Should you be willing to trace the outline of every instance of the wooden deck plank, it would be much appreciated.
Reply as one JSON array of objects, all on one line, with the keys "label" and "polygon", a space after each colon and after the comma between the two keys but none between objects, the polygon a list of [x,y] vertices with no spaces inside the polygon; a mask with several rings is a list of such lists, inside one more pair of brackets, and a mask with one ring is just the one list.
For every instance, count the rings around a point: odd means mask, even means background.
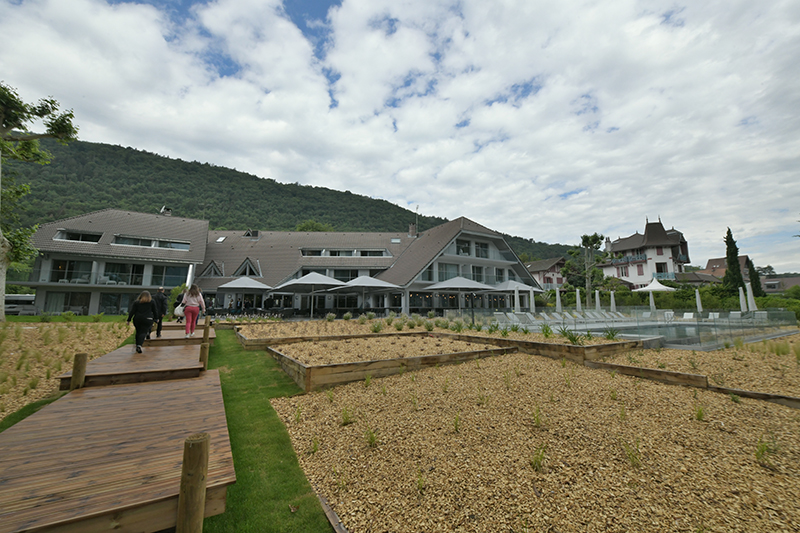
[{"label": "wooden deck plank", "polygon": [[208,480],[207,515],[224,512],[224,488],[236,481],[218,372],[210,371],[195,379],[89,388],[74,391],[0,434],[0,532],[35,531],[96,531],[112,529],[119,531],[154,531],[174,526],[184,439],[192,434],[205,431],[211,434]]},{"label": "wooden deck plank", "polygon": [[[198,377],[203,365],[199,360],[199,347],[195,345],[171,346],[156,346],[146,347],[143,354],[136,353],[132,344],[119,348],[99,358],[90,361],[87,365],[85,387],[111,385],[129,383]],[[68,390],[72,373],[71,370],[59,376],[61,390]]]},{"label": "wooden deck plank", "polygon": [[[184,330],[171,329],[162,331],[162,337],[158,338],[152,335],[150,339],[145,341],[143,347],[166,346],[199,345],[203,342],[203,330],[202,326],[198,326],[193,337],[186,338]],[[212,327],[209,334],[209,343],[213,345],[216,337],[214,328]]]}]

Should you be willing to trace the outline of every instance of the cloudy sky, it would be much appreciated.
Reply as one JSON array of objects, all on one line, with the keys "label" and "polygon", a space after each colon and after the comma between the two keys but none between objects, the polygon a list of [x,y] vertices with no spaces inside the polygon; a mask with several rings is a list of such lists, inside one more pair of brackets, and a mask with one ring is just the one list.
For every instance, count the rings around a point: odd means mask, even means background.
[{"label": "cloudy sky", "polygon": [[82,140],[131,146],[170,157],[210,162],[278,180],[320,186],[381,198],[427,215],[470,218],[496,230],[548,242],[574,243],[594,231],[616,238],[643,231],[647,217],[684,232],[694,265],[725,254],[723,237],[730,226],[741,249],[759,266],[770,264],[779,272],[800,271],[800,186],[800,5],[796,0],[695,2],[614,0],[341,0],[0,0],[0,78],[29,101],[51,95],[75,112]]}]

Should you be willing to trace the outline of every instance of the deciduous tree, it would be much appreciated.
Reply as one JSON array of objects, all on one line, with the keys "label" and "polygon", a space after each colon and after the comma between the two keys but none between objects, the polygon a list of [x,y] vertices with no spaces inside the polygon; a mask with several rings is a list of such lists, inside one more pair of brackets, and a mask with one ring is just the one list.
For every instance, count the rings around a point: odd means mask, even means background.
[{"label": "deciduous tree", "polygon": [[[54,138],[63,143],[77,138],[77,129],[73,124],[74,115],[71,109],[60,113],[58,102],[52,98],[41,99],[37,104],[27,104],[20,98],[15,89],[0,81],[0,185],[2,181],[2,161],[14,160],[42,163],[49,162],[50,153],[40,148],[38,140],[47,137]],[[6,276],[9,265],[13,262],[24,262],[34,255],[35,250],[29,241],[34,229],[13,230],[8,226],[3,225],[0,229],[0,302],[4,301]],[[28,128],[39,122],[44,126],[45,133],[33,133]],[[0,306],[0,321],[5,321],[4,306]],[[21,193],[27,192],[23,189]]]}]

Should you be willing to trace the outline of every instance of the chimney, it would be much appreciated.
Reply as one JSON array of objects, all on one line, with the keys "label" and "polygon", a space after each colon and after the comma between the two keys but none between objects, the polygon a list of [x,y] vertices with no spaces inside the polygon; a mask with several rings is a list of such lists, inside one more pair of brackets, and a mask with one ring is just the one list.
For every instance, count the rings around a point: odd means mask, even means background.
[{"label": "chimney", "polygon": [[409,227],[408,236],[414,238],[417,236],[417,227],[415,223],[413,223],[409,225]]}]

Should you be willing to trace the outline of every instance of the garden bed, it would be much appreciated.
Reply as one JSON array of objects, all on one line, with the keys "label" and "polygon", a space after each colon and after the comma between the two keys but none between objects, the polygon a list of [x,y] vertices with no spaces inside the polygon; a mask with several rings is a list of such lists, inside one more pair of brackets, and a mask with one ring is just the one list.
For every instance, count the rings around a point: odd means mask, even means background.
[{"label": "garden bed", "polygon": [[331,390],[271,401],[289,432],[299,460],[311,483],[328,501],[351,533],[374,531],[760,531],[793,530],[800,521],[800,438],[800,418],[795,410],[765,402],[716,394],[707,390],[674,386],[606,372],[598,372],[570,362],[517,353],[348,384]]}]

